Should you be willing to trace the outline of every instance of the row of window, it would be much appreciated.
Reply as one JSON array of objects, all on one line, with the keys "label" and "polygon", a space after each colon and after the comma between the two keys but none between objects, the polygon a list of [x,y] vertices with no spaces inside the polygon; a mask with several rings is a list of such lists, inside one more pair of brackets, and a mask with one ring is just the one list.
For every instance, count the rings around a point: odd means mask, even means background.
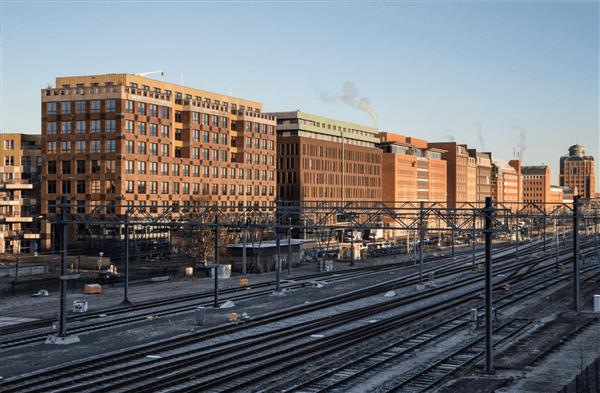
[{"label": "row of window", "polygon": [[248,132],[252,132],[252,131],[257,133],[259,132],[264,134],[273,135],[274,133],[274,126],[261,123],[254,122],[250,122],[246,121],[245,124],[245,131]]},{"label": "row of window", "polygon": [[[76,200],[76,207],[77,213],[84,214],[86,213],[86,209],[90,210],[93,206],[102,205],[102,209],[106,209],[106,211],[114,213],[116,208],[114,203],[110,203],[106,206],[104,201],[94,201]],[[149,202],[149,204],[147,208],[150,213],[158,213],[159,208],[158,201],[154,200]],[[237,205],[241,209],[243,202],[229,201],[222,201],[221,204],[224,207],[229,206],[234,209]],[[48,212],[53,214],[57,212],[57,205],[56,201],[48,201]],[[163,209],[170,209],[172,202],[163,199],[162,204]],[[126,201],[126,205],[130,208],[139,205],[140,202],[136,201]],[[198,204],[188,200],[183,201],[183,208]],[[267,207],[267,201],[261,201],[260,204],[263,207]],[[254,202],[253,205],[257,207],[259,206],[259,202]],[[269,206],[274,206],[274,202],[269,202]]]},{"label": "row of window", "polygon": [[152,194],[159,194],[159,183],[160,185],[160,194],[185,194],[220,195],[245,195],[251,195],[274,196],[274,186],[249,186],[230,184],[219,184],[176,182],[138,181],[136,182],[127,180],[125,183],[125,193]]},{"label": "row of window", "polygon": [[[47,115],[55,115],[59,113],[64,114],[68,114],[75,113],[79,114],[90,113],[112,113],[116,112],[116,99],[107,99],[105,100],[78,101],[48,102],[46,104]],[[153,117],[159,117],[159,110],[161,119],[169,119],[170,115],[170,108],[166,106],[159,106],[155,104],[149,104],[142,102],[137,102],[137,106],[134,101],[126,100],[125,105],[124,112],[129,113],[136,113],[142,115],[147,115]]]},{"label": "row of window", "polygon": [[[61,164],[61,173],[64,174],[72,174],[70,173],[84,174],[88,172],[87,167],[89,161],[89,173],[101,173],[101,162],[98,160],[76,160],[74,169],[71,161],[66,160],[64,161],[59,161]],[[104,168],[104,173],[116,173],[116,160],[103,160]],[[47,170],[48,174],[54,174],[58,173],[58,161],[47,161]]]},{"label": "row of window", "polygon": [[46,104],[47,114],[55,115],[59,113],[59,103],[60,105],[60,114],[68,114],[73,113],[73,106],[75,113],[86,113],[90,112],[94,113],[98,113],[102,112],[102,105],[104,101],[104,112],[116,112],[116,100],[112,99],[108,99],[107,100],[76,101],[74,102],[69,101],[57,102],[49,102]]},{"label": "row of window", "polygon": [[[63,180],[59,182],[52,180],[47,180],[47,194],[56,194],[58,190],[58,185],[60,185],[60,190],[62,194],[70,194],[74,191],[79,194],[92,193],[101,193],[103,192],[113,194],[116,192],[116,185],[114,180],[107,180],[103,181],[99,180],[93,180],[89,182],[85,180],[78,180],[74,181],[68,180]],[[102,190],[102,183],[106,184],[104,190]],[[75,184],[75,188],[71,188],[73,184]]]},{"label": "row of window", "polygon": [[60,153],[70,153],[74,152],[79,153],[115,153],[117,150],[117,140],[104,140],[104,149],[102,149],[102,140],[93,140],[89,141],[89,151],[88,148],[88,141],[82,140],[77,141],[61,141],[63,142],[51,141],[47,141],[47,153],[58,153],[58,148],[60,145]]},{"label": "row of window", "polygon": [[[84,133],[89,132],[93,133],[108,132],[106,133],[116,132],[116,120],[91,120],[90,122],[84,121],[78,121],[74,122],[68,121],[64,121],[60,122],[60,134],[70,134],[74,132],[79,133]],[[46,123],[46,130],[48,135],[56,135],[59,131],[58,122],[51,121]],[[75,124],[75,129],[72,128],[73,124]],[[103,123],[105,127],[102,127]]]},{"label": "row of window", "polygon": [[[208,177],[228,179],[267,180],[273,181],[275,177],[275,172],[266,170],[217,167],[202,166],[185,164],[174,164],[140,161],[127,160],[125,163],[125,173],[130,174],[158,175],[167,176],[188,176],[210,178]],[[48,174],[57,174],[59,162],[62,174],[84,174],[88,172],[86,164],[89,161],[81,160],[72,161],[68,160],[59,161],[51,160],[47,162],[47,170]],[[90,160],[89,173],[101,173],[100,160]],[[106,173],[115,173],[115,160],[104,160]]]},{"label": "row of window", "polygon": [[[87,141],[83,140],[71,141],[47,141],[47,153],[59,153],[60,146],[60,153],[117,153],[117,140],[104,140],[104,148],[101,140],[95,140]],[[142,141],[137,141],[137,147],[135,141],[127,140],[125,143],[125,152],[129,154],[138,154],[159,156],[159,146],[160,148],[160,156],[169,157],[171,152],[171,146],[168,144],[151,143]],[[224,150],[201,148],[194,147],[190,151],[190,158],[216,161],[229,162],[228,151]],[[274,155],[264,155],[245,153],[245,163],[250,164],[275,165]],[[183,157],[183,149],[175,146],[174,157]],[[237,162],[237,155],[233,152],[231,158],[232,162]]]},{"label": "row of window", "polygon": [[[259,186],[227,184],[190,183],[186,182],[181,183],[177,182],[138,181],[136,182],[129,180],[125,182],[125,193],[155,194],[159,194],[159,182],[160,184],[160,194],[185,194],[222,195],[250,195],[274,196],[274,186]],[[68,194],[75,193],[79,194],[94,193],[103,193],[114,194],[116,191],[116,183],[112,180],[93,180],[90,182],[83,180],[65,180],[58,182],[54,180],[47,180],[47,194],[58,194],[58,185],[62,194]],[[101,188],[104,182],[104,190]]]},{"label": "row of window", "polygon": [[[204,113],[192,112],[192,123],[195,124],[210,125],[215,127],[228,128],[229,122],[228,118],[224,116],[211,115]],[[178,112],[175,120],[181,122],[181,117],[180,119],[181,114]]]}]

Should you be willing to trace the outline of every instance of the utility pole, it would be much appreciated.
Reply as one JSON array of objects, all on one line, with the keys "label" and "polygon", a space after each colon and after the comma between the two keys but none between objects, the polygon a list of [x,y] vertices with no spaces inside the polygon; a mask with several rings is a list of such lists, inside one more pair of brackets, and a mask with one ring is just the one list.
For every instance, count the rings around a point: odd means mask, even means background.
[{"label": "utility pole", "polygon": [[484,215],[485,219],[485,228],[484,232],[485,236],[485,318],[485,332],[485,347],[486,351],[485,366],[486,373],[494,375],[492,332],[493,334],[492,317],[492,263],[492,235],[493,231],[492,220],[494,212],[491,197],[485,197],[485,211]]},{"label": "utility pole", "polygon": [[597,208],[594,208],[594,247],[597,260],[598,261],[600,261],[600,256],[598,252],[598,215]]},{"label": "utility pole", "polygon": [[419,284],[423,285],[423,257],[424,237],[425,233],[424,222],[424,202],[422,201],[420,202],[419,223],[419,240],[420,244],[419,245]]},{"label": "utility pole", "polygon": [[455,255],[455,228],[454,230],[455,224],[455,210],[452,210],[451,213],[451,254],[453,258]]},{"label": "utility pole", "polygon": [[557,218],[554,223],[555,231],[556,259],[556,270],[558,273],[559,269],[559,256],[560,252],[559,251],[560,241],[558,227],[557,220],[559,219]]},{"label": "utility pole", "polygon": [[287,271],[288,275],[291,275],[292,265],[292,242],[291,244],[292,236],[292,222],[291,217],[292,216],[288,217],[289,222],[288,235],[288,250],[287,261],[288,259],[287,267]]},{"label": "utility pole", "polygon": [[[544,254],[546,251],[546,214],[544,210],[542,218],[542,233],[543,249]],[[545,206],[544,207],[545,209]]]},{"label": "utility pole", "polygon": [[519,252],[520,232],[519,213],[519,212],[517,209],[516,216],[516,258],[518,261],[519,257]]},{"label": "utility pole", "polygon": [[243,275],[247,275],[247,252],[246,248],[247,238],[248,226],[247,213],[246,198],[246,194],[244,191],[244,207],[243,205],[244,213],[244,224],[243,243],[242,256],[243,262],[242,271]]},{"label": "utility pole", "polygon": [[218,211],[215,210],[215,216],[214,221],[215,225],[214,252],[214,299],[213,308],[219,308],[219,293],[218,278],[219,256],[219,226]]},{"label": "utility pole", "polygon": [[580,285],[579,256],[579,235],[578,233],[579,217],[581,201],[580,196],[575,196],[573,203],[573,276],[574,284],[573,282],[574,309],[577,313],[581,311],[580,293]]},{"label": "utility pole", "polygon": [[280,292],[280,282],[281,260],[280,235],[280,230],[279,226],[280,222],[279,209],[280,203],[279,199],[276,203],[275,219],[276,219],[275,231],[276,237],[276,247],[277,257],[275,262],[276,278],[276,292]]},{"label": "utility pole", "polygon": [[277,225],[276,234],[276,241],[277,257],[275,266],[276,272],[276,291],[280,293],[280,282],[281,260],[281,254],[280,243],[279,228]]},{"label": "utility pole", "polygon": [[475,269],[476,261],[476,237],[475,239],[476,233],[476,212],[474,208],[473,213],[473,215],[472,220],[473,218],[472,229],[472,237],[471,241],[472,245],[472,265],[473,269]]},{"label": "utility pole", "polygon": [[129,216],[129,207],[125,214],[125,244],[126,248],[125,253],[125,271],[124,294],[124,298],[121,305],[130,305],[131,303],[128,297],[129,275]]},{"label": "utility pole", "polygon": [[66,195],[61,195],[61,209],[59,219],[58,229],[61,234],[61,251],[60,282],[60,320],[59,337],[67,337],[66,322],[67,282],[68,278],[66,277],[67,273],[67,262],[66,264],[67,250],[68,234],[66,220],[67,222],[68,203]]}]

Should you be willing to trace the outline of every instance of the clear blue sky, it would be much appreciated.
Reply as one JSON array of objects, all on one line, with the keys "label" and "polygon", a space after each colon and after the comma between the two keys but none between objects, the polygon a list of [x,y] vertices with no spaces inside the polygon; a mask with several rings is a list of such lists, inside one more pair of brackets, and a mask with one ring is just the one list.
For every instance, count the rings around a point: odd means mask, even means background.
[{"label": "clear blue sky", "polygon": [[346,80],[355,84],[360,97],[367,97],[378,116],[379,128],[436,141],[452,138],[481,150],[480,133],[484,147],[500,159],[512,159],[514,145],[524,144],[524,164],[550,163],[556,180],[559,158],[574,142],[584,144],[589,152],[599,159],[599,7],[597,2],[393,2],[389,3],[299,2],[151,2],[13,2],[0,0],[2,44],[2,102],[0,128],[6,131],[40,132],[40,91],[57,76],[119,72],[140,72],[163,69],[167,81],[179,82],[182,74],[184,84],[261,101],[266,111],[297,109],[365,124],[372,122],[366,113],[339,100],[321,100],[322,95],[336,96]]}]

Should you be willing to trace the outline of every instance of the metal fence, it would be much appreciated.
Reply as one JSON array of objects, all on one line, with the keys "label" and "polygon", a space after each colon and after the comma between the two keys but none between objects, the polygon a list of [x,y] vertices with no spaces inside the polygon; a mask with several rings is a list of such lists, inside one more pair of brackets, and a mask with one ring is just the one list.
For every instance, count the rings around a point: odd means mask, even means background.
[{"label": "metal fence", "polygon": [[561,389],[558,393],[595,393],[600,392],[600,358],[596,358],[596,360],[588,366],[570,382]]}]

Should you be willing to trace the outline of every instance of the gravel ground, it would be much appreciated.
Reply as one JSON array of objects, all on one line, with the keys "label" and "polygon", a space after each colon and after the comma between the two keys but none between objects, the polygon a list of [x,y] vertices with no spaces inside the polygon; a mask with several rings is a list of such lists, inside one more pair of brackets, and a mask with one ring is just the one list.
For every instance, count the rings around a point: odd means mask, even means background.
[{"label": "gravel ground", "polygon": [[[338,282],[319,288],[308,288],[286,293],[281,296],[266,296],[263,302],[251,300],[238,302],[234,308],[209,311],[207,326],[197,326],[194,313],[183,313],[165,318],[154,319],[149,323],[140,322],[123,327],[93,332],[80,335],[81,342],[73,346],[32,345],[3,351],[3,360],[0,375],[5,377],[34,371],[40,368],[49,367],[55,364],[55,359],[60,358],[64,362],[72,361],[95,354],[118,350],[125,347],[173,337],[185,333],[196,332],[226,322],[231,312],[236,312],[240,315],[245,312],[250,316],[254,316],[283,309],[288,307],[318,300],[352,290],[379,283],[383,281],[398,278],[416,269],[412,268],[383,272],[356,279]],[[382,296],[377,296],[346,304],[341,304],[330,309],[296,317],[289,320],[274,323],[254,331],[246,329],[225,337],[217,337],[212,342],[239,337],[249,336],[259,331],[287,326],[293,323],[308,321],[316,318],[387,300]],[[181,285],[184,291],[188,283],[162,283],[165,287]],[[398,292],[398,296],[415,291],[413,286]],[[202,348],[206,341],[197,346]],[[120,298],[112,296],[114,301]],[[32,301],[27,298],[23,298],[24,301]],[[231,279],[237,285],[237,280]],[[146,289],[146,294],[151,289]]]},{"label": "gravel ground", "polygon": [[[498,351],[496,355],[498,368],[493,376],[483,374],[481,362],[474,370],[465,372],[437,390],[441,393],[553,393],[558,392],[589,364],[600,355],[600,315],[593,313],[592,295],[600,293],[600,281],[596,275],[592,280],[584,280],[582,284],[582,293],[585,299],[582,313],[578,314],[572,311],[572,288],[569,282],[565,282],[561,289],[551,292],[547,291],[540,293],[537,297],[510,308],[516,317],[530,318],[535,323],[535,329],[529,330],[527,335],[518,338]],[[584,322],[592,320],[591,324],[569,337],[563,337],[573,331]],[[512,356],[509,352],[520,349],[524,352]],[[539,358],[547,349],[552,349],[548,354]]]},{"label": "gravel ground", "polygon": [[[172,281],[158,282],[144,282],[137,284],[130,284],[129,291],[129,297],[132,302],[138,302],[188,294],[210,291],[214,288],[214,280],[209,277],[192,277]],[[0,295],[0,317],[50,318],[55,317],[58,313],[60,293],[54,291],[47,297],[32,297],[28,295],[20,295],[12,296],[5,294]],[[99,295],[87,295],[80,291],[68,291],[68,304],[77,299],[87,300],[89,311],[119,306],[123,299],[123,284],[103,285],[103,293]],[[234,273],[230,279],[219,279],[220,288],[231,288],[239,286],[239,278],[249,277],[250,284],[266,282],[275,280],[275,272],[268,273],[241,275]],[[405,262],[410,265],[412,255],[400,254],[401,255],[387,256],[355,261],[355,267],[362,267],[394,263]],[[311,274],[319,273],[317,265],[307,263],[293,268],[291,277],[287,275],[287,269],[282,270],[281,279],[291,279],[295,277]],[[334,271],[342,271],[350,268],[347,262],[334,262]],[[445,256],[443,252],[425,253],[425,256]]]}]

